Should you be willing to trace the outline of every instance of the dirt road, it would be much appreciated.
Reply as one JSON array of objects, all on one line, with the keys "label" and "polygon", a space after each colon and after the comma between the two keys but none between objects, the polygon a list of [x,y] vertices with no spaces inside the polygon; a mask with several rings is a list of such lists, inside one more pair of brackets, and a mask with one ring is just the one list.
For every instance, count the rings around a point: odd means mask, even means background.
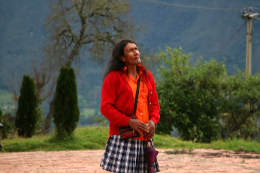
[{"label": "dirt road", "polygon": [[[79,172],[83,173],[106,173],[99,166],[103,151],[104,150],[83,150],[79,151],[68,151],[46,152],[41,151],[39,152],[30,152],[8,153],[0,153],[0,173],[44,173],[54,172],[75,173]],[[260,172],[260,154],[246,153],[236,153],[231,151],[206,149],[197,149],[193,150],[192,154],[166,154],[164,149],[159,149],[159,154],[157,158],[160,166],[161,172],[166,173],[174,173],[176,172],[181,173],[185,172],[189,173],[194,172],[198,173],[218,172],[235,172],[239,173],[244,172]]]}]

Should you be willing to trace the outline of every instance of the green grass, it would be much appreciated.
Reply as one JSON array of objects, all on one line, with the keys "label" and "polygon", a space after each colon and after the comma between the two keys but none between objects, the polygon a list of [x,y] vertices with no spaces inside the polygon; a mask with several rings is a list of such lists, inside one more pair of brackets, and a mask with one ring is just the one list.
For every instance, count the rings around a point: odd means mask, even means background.
[{"label": "green grass", "polygon": [[58,151],[75,150],[98,149],[104,149],[105,146],[108,133],[108,128],[102,127],[86,127],[84,128],[77,128],[74,133],[72,137],[68,137],[63,139],[57,138],[53,135],[39,136],[34,136],[31,138],[19,138],[17,137],[13,139],[8,139],[2,140],[2,145],[3,147],[2,152],[9,152],[32,151]]},{"label": "green grass", "polygon": [[[107,141],[108,130],[109,131],[108,127],[85,127],[83,128],[77,128],[74,133],[72,137],[62,138],[64,139],[57,138],[53,135],[41,136],[35,136],[31,138],[26,139],[17,137],[13,139],[8,139],[2,140],[3,150],[0,152],[13,152],[36,151],[60,151],[73,150],[104,149]],[[237,139],[222,141],[221,140],[215,141],[209,144],[194,143],[190,141],[182,141],[178,139],[171,137],[168,135],[155,135],[153,139],[157,148],[166,149],[194,149],[198,148],[215,149],[220,149],[237,151],[238,150],[248,151],[252,151],[260,153],[260,143],[256,142],[246,141],[242,139]]]},{"label": "green grass", "polygon": [[225,141],[221,140],[214,141],[210,143],[195,143],[191,141],[183,141],[169,136],[155,135],[154,138],[155,143],[157,148],[163,148],[168,149],[166,148],[179,149],[197,149],[201,148],[208,149],[220,149],[238,151],[248,151],[260,153],[260,142],[252,141],[247,141],[243,139],[239,139],[235,138],[231,140],[230,139],[226,140]]}]

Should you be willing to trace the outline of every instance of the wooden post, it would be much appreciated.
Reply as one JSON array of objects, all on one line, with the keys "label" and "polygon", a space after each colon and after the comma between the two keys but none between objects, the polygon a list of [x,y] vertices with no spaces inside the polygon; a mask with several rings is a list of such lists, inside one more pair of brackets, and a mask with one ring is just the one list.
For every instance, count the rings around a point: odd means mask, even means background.
[{"label": "wooden post", "polygon": [[[252,53],[251,55],[252,45],[252,20],[258,18],[260,15],[257,13],[252,14],[252,8],[250,8],[248,13],[246,14],[243,14],[242,17],[243,19],[247,19],[247,30],[246,47],[246,75],[250,75],[251,73],[251,57]],[[244,11],[242,12],[244,13]]]},{"label": "wooden post", "polygon": [[[246,18],[248,19],[247,22],[247,31],[246,46],[246,75],[252,74],[251,73],[251,58],[252,42],[252,18],[250,17]],[[253,13],[249,12],[248,15],[249,16]]]}]

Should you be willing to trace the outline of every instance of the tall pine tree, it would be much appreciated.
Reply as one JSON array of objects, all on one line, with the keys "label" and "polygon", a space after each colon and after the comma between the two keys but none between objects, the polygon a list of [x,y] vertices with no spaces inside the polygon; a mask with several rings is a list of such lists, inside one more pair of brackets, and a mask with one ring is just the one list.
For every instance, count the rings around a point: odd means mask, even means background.
[{"label": "tall pine tree", "polygon": [[37,122],[37,113],[36,109],[37,105],[37,101],[35,91],[35,87],[33,79],[28,75],[24,75],[23,78],[22,86],[20,91],[20,95],[18,103],[18,108],[15,120],[15,126],[17,130],[18,134],[18,136],[23,137],[30,137],[34,134],[36,122]]},{"label": "tall pine tree", "polygon": [[79,120],[79,113],[80,115],[78,104],[77,91],[77,87],[75,74],[73,68],[69,67],[63,66],[60,71],[60,74],[57,81],[56,92],[54,100],[54,111],[53,115],[57,133],[58,136],[71,135],[77,126],[77,124]]}]

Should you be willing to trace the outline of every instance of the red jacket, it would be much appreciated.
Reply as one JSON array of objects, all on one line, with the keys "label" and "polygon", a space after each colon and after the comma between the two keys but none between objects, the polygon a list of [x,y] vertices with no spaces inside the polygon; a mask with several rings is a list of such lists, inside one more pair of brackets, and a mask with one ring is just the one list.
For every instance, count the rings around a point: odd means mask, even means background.
[{"label": "red jacket", "polygon": [[[134,104],[132,101],[133,97],[132,90],[125,77],[123,69],[119,71],[113,71],[108,74],[105,79],[103,83],[101,95],[101,113],[110,121],[109,125],[110,129],[109,134],[112,135],[116,135],[120,134],[119,127],[122,126],[128,126],[128,123],[131,117],[127,117],[133,114]],[[160,108],[158,101],[158,96],[156,90],[154,79],[151,73],[147,70],[145,70],[143,66],[138,66],[138,70],[142,70],[142,78],[146,84],[148,88],[149,93],[148,94],[148,105],[149,119],[154,121],[156,125],[160,118],[159,112]]]}]

